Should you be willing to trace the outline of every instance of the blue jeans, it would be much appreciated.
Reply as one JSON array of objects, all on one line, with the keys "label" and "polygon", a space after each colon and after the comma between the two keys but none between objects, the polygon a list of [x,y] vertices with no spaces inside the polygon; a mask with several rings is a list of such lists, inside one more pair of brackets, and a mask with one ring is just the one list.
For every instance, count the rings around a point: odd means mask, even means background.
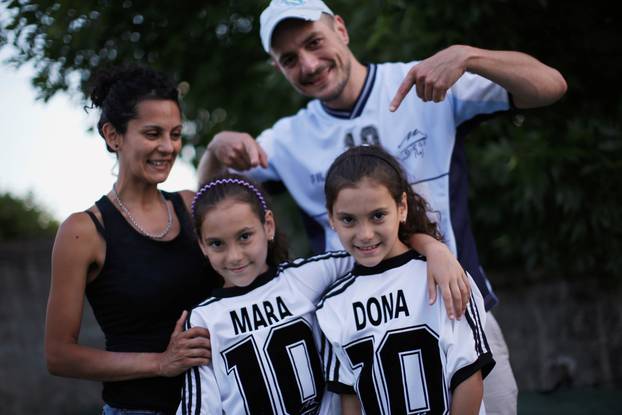
[{"label": "blue jeans", "polygon": [[102,415],[165,415],[164,412],[155,411],[151,410],[131,409],[121,409],[112,407],[108,404],[104,404],[102,411]]}]

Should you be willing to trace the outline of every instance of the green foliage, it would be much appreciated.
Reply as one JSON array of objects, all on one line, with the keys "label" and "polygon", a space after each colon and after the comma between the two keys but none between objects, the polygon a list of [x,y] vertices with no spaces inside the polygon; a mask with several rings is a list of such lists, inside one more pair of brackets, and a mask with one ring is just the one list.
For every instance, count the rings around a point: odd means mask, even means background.
[{"label": "green foliage", "polygon": [[23,200],[8,193],[2,193],[0,196],[0,241],[46,237],[54,235],[58,227],[58,223],[42,208],[36,204],[31,194]]},{"label": "green foliage", "polygon": [[[364,62],[420,60],[451,44],[460,43],[491,49],[521,50],[560,70],[570,84],[567,96],[554,106],[496,119],[470,133],[468,149],[471,175],[471,207],[474,231],[486,266],[522,268],[537,274],[617,276],[622,265],[622,224],[617,196],[622,193],[622,147],[621,130],[622,102],[617,87],[622,65],[619,28],[609,3],[597,0],[589,3],[548,0],[507,1],[423,0],[415,2],[403,0],[329,0],[331,8],[346,20],[354,53]],[[272,67],[258,39],[258,16],[267,1],[158,2],[142,0],[72,0],[52,1],[12,0],[5,5],[10,10],[0,33],[0,44],[10,42],[19,49],[12,59],[14,63],[35,62],[37,74],[32,81],[44,100],[61,91],[88,91],[88,80],[97,67],[138,61],[171,73],[189,89],[184,98],[187,123],[185,143],[197,148],[197,158],[213,134],[223,129],[234,129],[256,134],[281,116],[295,112],[304,102]]]}]

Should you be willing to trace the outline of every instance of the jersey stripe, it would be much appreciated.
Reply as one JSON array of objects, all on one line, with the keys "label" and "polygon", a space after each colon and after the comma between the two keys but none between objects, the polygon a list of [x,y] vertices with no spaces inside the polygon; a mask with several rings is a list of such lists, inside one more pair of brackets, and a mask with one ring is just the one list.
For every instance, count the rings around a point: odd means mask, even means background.
[{"label": "jersey stripe", "polygon": [[195,308],[206,306],[216,301],[218,301],[222,299],[218,297],[209,297],[203,302],[197,305]]},{"label": "jersey stripe", "polygon": [[[481,321],[481,317],[478,309],[474,306],[472,306],[474,312],[473,312],[478,325],[481,336],[480,336],[482,341],[484,345],[484,352],[491,352],[491,350],[486,337]],[[470,303],[474,302],[475,301],[472,294],[471,295],[471,299]]]},{"label": "jersey stripe", "polygon": [[[196,366],[186,371],[184,386],[182,393],[182,414],[192,414],[193,396],[195,396],[196,403],[194,401],[195,414],[200,414],[201,404],[201,390],[199,368]],[[184,325],[186,330],[192,328],[190,321],[192,311],[190,311]],[[194,376],[194,381],[195,387],[193,387],[193,374]],[[187,409],[183,404],[187,402]],[[187,399],[185,398],[187,393]]]},{"label": "jersey stripe", "polygon": [[316,308],[316,311],[322,308],[326,299],[337,295],[344,291],[356,280],[356,276],[350,273],[345,276],[334,283],[322,297]]},{"label": "jersey stripe", "polygon": [[197,366],[196,365],[193,369],[193,373],[195,378],[196,390],[196,396],[195,413],[196,415],[200,415],[201,407],[201,386],[199,370]]},{"label": "jersey stripe", "polygon": [[466,311],[465,316],[472,331],[478,356],[490,352],[490,348],[487,341],[484,331],[482,327],[481,320],[478,309],[474,305],[475,300],[472,294]]},{"label": "jersey stripe", "polygon": [[324,260],[328,258],[341,258],[346,257],[350,255],[347,251],[341,250],[339,251],[330,251],[317,255],[307,258],[300,258],[290,261],[284,262],[280,264],[279,263],[277,275],[287,269],[292,268],[297,268],[311,262],[315,262]]},{"label": "jersey stripe", "polygon": [[184,383],[182,389],[182,399],[181,403],[182,415],[186,415],[187,413],[186,407],[185,403],[187,402],[186,397],[187,390],[188,386],[188,373],[187,370],[185,374],[184,372]]},{"label": "jersey stripe", "polygon": [[325,367],[325,376],[329,377],[331,370],[333,355],[332,345],[330,343],[323,335],[323,343],[327,346],[324,348],[325,352],[323,355],[322,354]]}]

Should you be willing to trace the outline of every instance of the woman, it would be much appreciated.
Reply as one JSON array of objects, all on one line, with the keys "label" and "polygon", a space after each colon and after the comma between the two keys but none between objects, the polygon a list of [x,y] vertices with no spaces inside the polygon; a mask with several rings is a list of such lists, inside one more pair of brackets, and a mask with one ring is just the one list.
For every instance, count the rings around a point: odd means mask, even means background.
[{"label": "woman", "polygon": [[[118,179],[110,191],[86,211],[72,214],[60,227],[53,247],[51,284],[46,321],[45,350],[49,372],[55,375],[103,381],[104,414],[124,413],[124,409],[145,410],[149,413],[174,413],[179,403],[182,380],[180,375],[189,367],[208,363],[210,356],[208,331],[198,328],[182,331],[187,310],[207,296],[216,283],[216,277],[205,279],[206,272],[214,275],[196,243],[188,211],[193,195],[191,191],[168,193],[159,191],[157,185],[165,181],[181,148],[181,111],[176,86],[163,75],[146,68],[131,68],[102,74],[96,79],[91,98],[94,105],[102,110],[97,130],[105,140],[108,151],[116,153],[119,169]],[[106,350],[79,345],[78,340],[85,295],[89,301],[106,338]]]}]

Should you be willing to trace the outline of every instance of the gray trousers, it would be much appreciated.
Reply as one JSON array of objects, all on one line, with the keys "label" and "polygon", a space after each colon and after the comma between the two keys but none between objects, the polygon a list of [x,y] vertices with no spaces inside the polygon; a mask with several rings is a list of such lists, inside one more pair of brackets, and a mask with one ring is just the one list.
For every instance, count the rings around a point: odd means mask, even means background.
[{"label": "gray trousers", "polygon": [[484,380],[484,405],[488,415],[517,415],[517,402],[518,390],[515,378],[510,364],[508,348],[500,328],[492,313],[488,312],[486,317],[485,332],[488,342],[493,354],[496,364],[493,369]]}]

